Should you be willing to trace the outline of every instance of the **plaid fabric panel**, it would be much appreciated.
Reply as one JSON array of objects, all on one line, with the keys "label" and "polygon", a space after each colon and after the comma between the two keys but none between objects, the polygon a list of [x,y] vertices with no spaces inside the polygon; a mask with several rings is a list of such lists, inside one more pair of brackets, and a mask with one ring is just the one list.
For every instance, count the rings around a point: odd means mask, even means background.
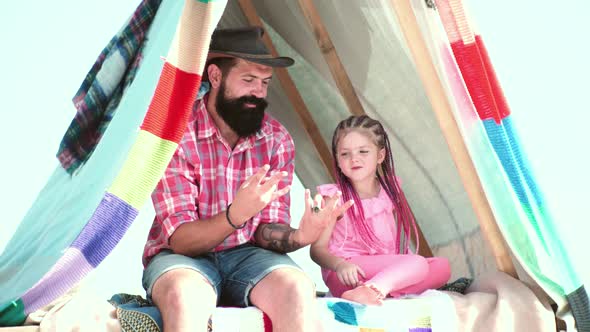
[{"label": "plaid fabric panel", "polygon": [[146,35],[162,0],[143,0],[126,25],[106,46],[85,78],[81,86],[73,99],[77,112],[62,140],[56,156],[64,169],[71,174],[83,164],[91,155],[113,117],[124,91],[132,82],[141,61],[141,53]]}]

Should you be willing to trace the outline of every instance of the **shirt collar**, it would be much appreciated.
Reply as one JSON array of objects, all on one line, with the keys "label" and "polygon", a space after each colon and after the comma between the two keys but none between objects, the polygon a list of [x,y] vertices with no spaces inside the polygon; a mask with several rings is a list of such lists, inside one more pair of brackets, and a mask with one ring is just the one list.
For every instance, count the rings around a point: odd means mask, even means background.
[{"label": "shirt collar", "polygon": [[217,130],[217,128],[213,120],[209,115],[207,111],[206,106],[209,95],[207,94],[201,99],[197,101],[196,106],[197,138],[202,139],[211,137]]}]

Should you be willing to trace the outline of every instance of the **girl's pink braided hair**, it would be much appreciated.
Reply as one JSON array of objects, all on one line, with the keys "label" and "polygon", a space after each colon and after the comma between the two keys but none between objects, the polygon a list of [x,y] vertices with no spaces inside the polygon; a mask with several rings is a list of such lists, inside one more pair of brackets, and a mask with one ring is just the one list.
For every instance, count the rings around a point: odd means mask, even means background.
[{"label": "girl's pink braided hair", "polygon": [[[340,139],[350,132],[355,131],[369,136],[379,149],[385,149],[385,159],[377,168],[377,175],[378,180],[392,202],[394,207],[393,213],[397,224],[397,231],[395,243],[399,254],[406,254],[410,252],[410,233],[414,233],[414,238],[418,240],[416,223],[408,203],[404,194],[396,180],[394,164],[388,136],[380,122],[365,115],[359,116],[352,116],[340,122],[335,130],[332,141],[332,151],[334,158],[334,166],[338,184],[343,194],[343,202],[353,199],[355,203],[347,212],[349,218],[355,231],[359,234],[363,242],[375,249],[383,245],[365,221],[364,213],[360,198],[349,180],[342,172],[337,161],[337,145]],[[404,248],[401,248],[403,230],[403,238]],[[415,250],[418,252],[418,243]]]}]

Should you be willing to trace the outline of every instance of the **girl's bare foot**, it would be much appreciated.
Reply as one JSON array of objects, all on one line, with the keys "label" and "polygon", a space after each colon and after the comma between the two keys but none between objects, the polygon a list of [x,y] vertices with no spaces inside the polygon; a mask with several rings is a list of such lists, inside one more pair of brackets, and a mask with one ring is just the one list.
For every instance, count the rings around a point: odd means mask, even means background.
[{"label": "girl's bare foot", "polygon": [[384,296],[373,286],[363,284],[351,290],[345,292],[340,296],[344,299],[356,302],[367,305],[382,305]]}]

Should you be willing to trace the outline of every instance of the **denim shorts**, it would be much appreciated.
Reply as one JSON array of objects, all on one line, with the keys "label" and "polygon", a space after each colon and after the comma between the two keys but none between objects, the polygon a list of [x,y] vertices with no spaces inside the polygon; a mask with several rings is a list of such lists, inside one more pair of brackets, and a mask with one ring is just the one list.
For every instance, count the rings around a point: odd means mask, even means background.
[{"label": "denim shorts", "polygon": [[211,252],[195,258],[177,254],[166,249],[153,257],[144,271],[142,283],[147,292],[147,297],[151,300],[152,287],[156,280],[166,272],[174,269],[185,268],[194,270],[202,274],[213,287],[217,295],[217,305],[243,307],[251,305],[249,298],[250,292],[255,285],[273,270],[280,268],[293,268],[302,271],[300,267],[286,254],[281,254],[246,243],[233,248],[217,252]]}]

